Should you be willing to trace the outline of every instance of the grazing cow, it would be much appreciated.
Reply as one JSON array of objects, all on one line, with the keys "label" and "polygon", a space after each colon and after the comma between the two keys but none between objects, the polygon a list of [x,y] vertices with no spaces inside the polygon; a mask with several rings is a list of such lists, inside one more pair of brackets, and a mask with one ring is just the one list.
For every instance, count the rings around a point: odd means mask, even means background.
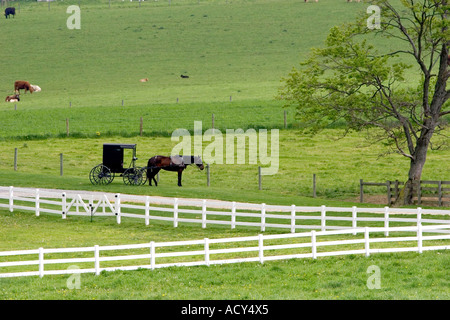
[{"label": "grazing cow", "polygon": [[145,79],[140,79],[140,82],[146,82],[150,79],[147,78],[143,78]]},{"label": "grazing cow", "polygon": [[34,90],[30,83],[27,81],[15,81],[14,88],[16,93],[20,93],[20,89],[24,89],[26,94],[27,91],[30,91],[30,93],[33,93]]},{"label": "grazing cow", "polygon": [[185,75],[181,75],[181,78],[189,78],[189,76]]},{"label": "grazing cow", "polygon": [[8,7],[10,8],[6,8],[5,11],[5,18],[8,18],[9,15],[13,15],[14,18],[15,16],[15,8],[13,7]]},{"label": "grazing cow", "polygon": [[32,87],[34,92],[40,92],[41,90],[42,89],[38,86],[36,85],[32,85],[31,83],[31,87]]},{"label": "grazing cow", "polygon": [[5,102],[16,102],[20,101],[20,98],[18,94],[14,94],[16,95],[11,95],[6,97]]}]

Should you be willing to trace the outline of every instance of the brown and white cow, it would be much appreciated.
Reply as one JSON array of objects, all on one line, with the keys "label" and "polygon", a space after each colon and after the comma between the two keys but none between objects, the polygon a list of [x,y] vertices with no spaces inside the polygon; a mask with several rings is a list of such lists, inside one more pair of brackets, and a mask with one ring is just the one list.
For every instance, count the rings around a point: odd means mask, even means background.
[{"label": "brown and white cow", "polygon": [[20,94],[20,90],[23,89],[25,90],[25,94],[28,91],[30,91],[30,93],[33,93],[34,91],[33,87],[31,85],[28,81],[15,81],[14,86],[15,92]]},{"label": "brown and white cow", "polygon": [[16,95],[11,95],[6,97],[5,102],[16,102],[20,101],[20,97],[19,94],[14,94]]}]

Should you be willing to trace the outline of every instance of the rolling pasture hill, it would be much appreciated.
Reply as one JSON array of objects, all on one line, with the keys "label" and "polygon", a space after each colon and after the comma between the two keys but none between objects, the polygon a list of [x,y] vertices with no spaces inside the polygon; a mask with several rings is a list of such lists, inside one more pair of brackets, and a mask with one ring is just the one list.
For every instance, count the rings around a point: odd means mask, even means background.
[{"label": "rolling pasture hill", "polygon": [[[405,178],[408,167],[406,160],[395,154],[381,155],[386,152],[382,143],[367,145],[363,133],[352,133],[340,140],[346,126],[342,122],[314,137],[299,135],[293,109],[283,109],[283,101],[278,98],[282,78],[307,55],[310,49],[321,45],[331,27],[352,20],[365,12],[367,4],[334,0],[304,3],[298,0],[175,0],[159,1],[83,0],[57,1],[49,3],[21,0],[15,18],[0,20],[1,55],[0,92],[5,97],[13,93],[15,80],[26,80],[41,87],[41,92],[21,94],[21,101],[14,103],[0,102],[0,186],[89,190],[148,195],[195,198],[209,198],[256,203],[349,206],[358,205],[359,179],[378,182]],[[449,299],[448,281],[443,279],[450,255],[446,252],[392,254],[367,257],[330,257],[322,259],[192,268],[171,268],[163,270],[103,273],[99,276],[83,275],[81,290],[68,290],[65,276],[0,279],[0,298],[15,299]],[[150,157],[157,154],[169,154],[177,142],[171,140],[172,132],[181,128],[193,131],[195,121],[201,121],[203,132],[213,127],[225,134],[226,129],[279,129],[279,166],[277,175],[263,176],[261,191],[258,187],[258,164],[248,164],[248,143],[245,164],[211,164],[211,186],[206,186],[206,172],[190,167],[183,175],[183,188],[176,187],[176,173],[160,171],[160,186],[126,186],[120,176],[107,186],[91,185],[88,172],[102,161],[102,144],[107,143],[137,143],[138,166],[145,166]],[[0,250],[33,249],[40,247],[68,247],[164,241],[255,235],[256,229],[245,228],[233,230],[217,226],[201,229],[197,226],[182,225],[177,229],[166,223],[152,223],[148,226],[125,219],[120,226],[108,219],[96,218],[91,222],[82,217],[62,221],[59,217],[43,214],[39,217],[18,210],[13,213],[0,208]],[[450,152],[448,148],[430,151],[423,178],[450,180]],[[368,290],[366,269],[370,265],[379,265],[383,271],[383,290]],[[68,5],[81,5],[81,29],[69,30],[66,23],[71,14],[66,12]],[[317,198],[312,198],[312,176],[317,175]],[[64,158],[64,174],[60,176],[60,153]],[[375,45],[396,46],[374,38]],[[14,169],[14,150],[18,152],[17,172]],[[211,142],[202,140],[203,149]],[[131,155],[127,152],[124,159],[129,162]],[[376,188],[367,192],[384,193]]]},{"label": "rolling pasture hill", "polygon": [[[202,121],[203,132],[213,126],[225,133],[225,129],[284,129],[284,111],[288,130],[281,130],[280,166],[278,175],[264,177],[263,189],[277,194],[310,196],[312,192],[312,173],[318,174],[318,196],[350,198],[358,192],[359,179],[370,181],[402,180],[406,173],[406,160],[395,155],[377,159],[384,151],[382,144],[368,147],[360,133],[343,140],[336,140],[342,133],[338,128],[316,138],[300,136],[295,131],[294,110],[282,108],[283,102],[277,99],[281,79],[314,47],[322,44],[330,27],[352,20],[358,15],[365,14],[365,4],[328,1],[305,3],[298,1],[261,1],[209,2],[185,1],[132,3],[119,1],[106,2],[96,1],[38,3],[31,1],[21,2],[16,18],[1,20],[3,42],[12,35],[21,34],[20,39],[2,48],[2,70],[9,70],[0,74],[0,91],[4,96],[12,94],[14,81],[19,78],[39,85],[43,92],[23,94],[19,103],[1,103],[0,114],[2,149],[0,168],[6,172],[3,184],[9,184],[12,176],[14,148],[19,148],[19,176],[14,182],[31,185],[59,174],[59,154],[64,153],[65,167],[64,176],[79,180],[74,187],[92,188],[87,178],[91,168],[101,162],[101,144],[112,141],[137,143],[141,167],[153,154],[167,154],[175,144],[168,138],[178,127],[193,131],[194,121]],[[211,189],[242,190],[257,188],[257,165],[219,165],[212,166]],[[449,180],[448,170],[440,164],[448,160],[448,150],[431,151],[423,178]],[[81,29],[69,30],[65,23],[70,16],[65,9],[72,4],[81,5]],[[203,186],[206,179],[203,173],[194,175],[185,174],[186,186]],[[20,175],[26,172],[38,175],[35,179],[23,179]],[[67,136],[89,140],[67,140]],[[142,120],[142,137],[137,138]],[[59,184],[63,180],[59,177],[51,183]],[[236,177],[242,178],[241,183],[236,183]],[[376,45],[394,45],[380,42]]]},{"label": "rolling pasture hill", "polygon": [[[0,91],[5,94],[12,92],[14,79],[25,79],[38,84],[44,89],[38,97],[22,97],[21,106],[26,110],[37,108],[66,108],[71,101],[73,107],[116,106],[124,99],[127,106],[149,106],[155,104],[181,102],[206,103],[229,101],[230,95],[234,101],[245,100],[273,100],[277,93],[281,77],[286,75],[312,47],[320,45],[330,27],[352,19],[364,9],[362,4],[337,3],[333,1],[325,1],[315,4],[306,4],[299,1],[262,1],[204,2],[172,1],[170,6],[161,2],[144,2],[140,8],[136,2],[113,1],[110,9],[107,2],[81,2],[81,30],[70,30],[66,27],[67,7],[78,1],[52,2],[48,11],[47,3],[21,2],[20,10],[15,19],[2,21],[2,40],[6,41],[14,36],[20,35],[20,41],[15,41],[2,49],[2,67],[14,66],[0,76]],[[180,74],[187,74],[190,79],[181,79]],[[149,78],[147,83],[139,83],[141,78]]]}]

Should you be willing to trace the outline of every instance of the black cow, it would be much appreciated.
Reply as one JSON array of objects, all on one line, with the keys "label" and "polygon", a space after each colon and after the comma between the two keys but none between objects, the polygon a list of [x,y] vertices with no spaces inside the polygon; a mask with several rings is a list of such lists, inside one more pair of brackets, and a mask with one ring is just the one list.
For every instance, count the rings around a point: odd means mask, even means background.
[{"label": "black cow", "polygon": [[8,7],[10,8],[6,8],[5,11],[5,16],[7,19],[9,15],[13,15],[14,18],[15,16],[15,8],[13,7]]}]

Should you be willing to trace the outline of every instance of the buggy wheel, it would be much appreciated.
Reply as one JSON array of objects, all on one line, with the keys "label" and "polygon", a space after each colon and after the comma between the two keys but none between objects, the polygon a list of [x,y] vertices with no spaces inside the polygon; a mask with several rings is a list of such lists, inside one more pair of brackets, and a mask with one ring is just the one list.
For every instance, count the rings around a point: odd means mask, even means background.
[{"label": "buggy wheel", "polygon": [[144,184],[146,183],[148,178],[147,177],[147,167],[140,167],[139,169],[142,175],[143,179],[142,178],[142,183],[140,184]]},{"label": "buggy wheel", "polygon": [[123,179],[125,184],[128,185],[140,185],[144,183],[144,179],[143,172],[140,168],[128,168],[123,174]]},{"label": "buggy wheel", "polygon": [[91,183],[95,185],[106,185],[110,183],[114,180],[114,173],[107,167],[102,164],[100,164],[96,166],[91,170],[89,175]]}]

